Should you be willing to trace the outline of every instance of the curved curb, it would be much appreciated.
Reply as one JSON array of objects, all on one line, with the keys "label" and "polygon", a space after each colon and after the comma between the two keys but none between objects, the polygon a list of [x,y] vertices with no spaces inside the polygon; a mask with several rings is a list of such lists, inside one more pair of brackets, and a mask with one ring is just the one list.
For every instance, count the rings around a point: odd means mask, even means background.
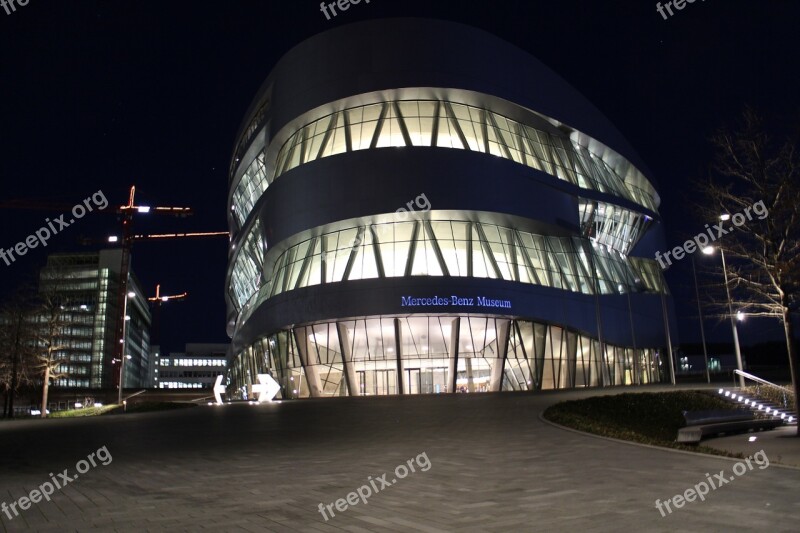
[{"label": "curved curb", "polygon": [[[553,427],[582,435],[629,445],[662,451],[681,454],[739,462],[743,459],[690,451],[640,443],[591,433],[564,426],[548,420],[544,416],[544,411],[541,411],[538,416],[539,420]],[[791,470],[800,471],[800,467],[791,465],[784,464],[770,460],[769,466],[775,466]]]}]

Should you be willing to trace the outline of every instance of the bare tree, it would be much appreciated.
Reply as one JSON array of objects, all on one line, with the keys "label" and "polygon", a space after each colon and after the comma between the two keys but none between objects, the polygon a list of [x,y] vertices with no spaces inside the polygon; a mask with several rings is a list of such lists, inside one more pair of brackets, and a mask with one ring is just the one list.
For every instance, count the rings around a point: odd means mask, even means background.
[{"label": "bare tree", "polygon": [[68,362],[60,352],[66,349],[67,345],[61,343],[65,326],[64,313],[64,303],[59,295],[54,291],[48,290],[40,294],[40,302],[36,314],[38,339],[36,343],[37,349],[36,360],[34,367],[42,377],[42,400],[41,415],[44,419],[47,415],[48,399],[50,380],[57,380],[65,377],[66,373],[58,371],[61,365]]},{"label": "bare tree", "polygon": [[[703,197],[697,213],[706,220],[719,220],[720,214],[729,214],[732,218],[722,226],[713,229],[716,240],[715,245],[723,250],[727,258],[728,286],[739,309],[747,316],[779,318],[783,323],[796,404],[800,385],[800,363],[795,343],[792,317],[800,301],[800,168],[796,139],[789,137],[776,141],[765,131],[764,120],[750,108],[743,113],[741,124],[734,129],[724,128],[711,138],[716,153],[710,179],[700,187]],[[717,297],[715,304],[727,313],[727,300]]]},{"label": "bare tree", "polygon": [[34,332],[31,322],[30,292],[20,290],[12,296],[0,310],[0,384],[5,396],[3,416],[14,418],[14,403],[16,395],[20,388],[31,384],[31,364],[34,353]]}]

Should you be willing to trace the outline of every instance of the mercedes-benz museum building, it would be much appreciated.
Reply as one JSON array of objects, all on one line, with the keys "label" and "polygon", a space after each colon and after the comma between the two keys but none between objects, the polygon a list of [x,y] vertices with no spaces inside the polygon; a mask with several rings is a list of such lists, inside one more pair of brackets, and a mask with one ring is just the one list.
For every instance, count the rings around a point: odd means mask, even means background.
[{"label": "mercedes-benz museum building", "polygon": [[641,160],[615,127],[575,89],[529,54],[483,31],[447,21],[393,19],[356,23],[327,31],[297,45],[277,63],[246,113],[234,150],[229,173],[228,213],[232,237],[226,283],[229,335],[233,337],[228,394],[245,399],[258,374],[270,374],[280,383],[282,398],[509,391],[643,384],[671,380],[669,331],[674,329],[671,299],[653,252],[664,248],[657,187]]}]

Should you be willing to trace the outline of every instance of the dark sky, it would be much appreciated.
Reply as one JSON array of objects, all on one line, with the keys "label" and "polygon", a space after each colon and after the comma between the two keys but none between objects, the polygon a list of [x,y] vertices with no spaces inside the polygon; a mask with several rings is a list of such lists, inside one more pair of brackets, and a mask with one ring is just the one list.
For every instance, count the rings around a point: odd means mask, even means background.
[{"label": "dark sky", "polygon": [[[666,21],[657,13],[654,1],[526,0],[522,1],[376,0],[361,3],[327,22],[316,0],[254,1],[33,0],[9,15],[0,8],[0,202],[16,199],[72,205],[101,189],[115,206],[125,203],[130,185],[137,185],[139,204],[193,207],[197,215],[188,220],[140,218],[138,229],[152,232],[226,230],[226,171],[237,129],[253,96],[279,57],[300,41],[324,30],[359,20],[399,16],[420,16],[453,20],[483,28],[528,51],[565,78],[612,120],[644,159],[659,183],[669,246],[674,246],[702,230],[702,222],[693,218],[687,185],[706,174],[711,154],[707,138],[722,124],[731,123],[748,104],[781,121],[797,116],[800,3],[787,0],[711,0],[689,4]],[[136,244],[132,266],[149,294],[159,282],[166,293],[190,291],[190,301],[162,308],[161,327],[166,348],[179,351],[185,342],[225,342],[224,277],[226,266],[226,239]],[[9,267],[0,261],[0,298],[43,266],[46,252],[82,250],[77,241],[81,236],[103,237],[118,230],[114,216],[96,215],[82,219]],[[681,340],[694,341],[699,335],[693,313],[690,261],[684,260],[666,274],[676,295]],[[0,209],[0,247],[8,249],[41,226],[50,212]],[[777,321],[745,325],[740,334],[745,344],[782,333]],[[729,341],[730,329],[724,324],[712,328],[711,339]]]}]

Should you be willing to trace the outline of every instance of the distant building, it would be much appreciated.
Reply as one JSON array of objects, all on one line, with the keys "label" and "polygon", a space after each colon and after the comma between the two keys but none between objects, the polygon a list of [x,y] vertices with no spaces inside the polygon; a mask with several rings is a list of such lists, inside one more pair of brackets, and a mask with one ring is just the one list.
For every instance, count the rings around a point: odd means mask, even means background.
[{"label": "distant building", "polygon": [[[62,336],[58,342],[66,347],[56,354],[65,361],[58,370],[66,376],[52,383],[58,387],[110,388],[117,387],[119,367],[115,362],[118,344],[116,337],[117,318],[121,315],[119,308],[119,286],[122,249],[110,249],[97,252],[53,254],[49,256],[46,265],[40,272],[39,294],[54,294],[62,303]],[[124,387],[142,387],[148,385],[151,315],[147,302],[133,273],[129,273],[127,315],[125,351],[131,357],[125,361]]]},{"label": "distant building", "polygon": [[152,345],[150,351],[150,361],[147,387],[152,388],[158,388],[159,367],[160,361],[161,349],[160,345]]},{"label": "distant building", "polygon": [[192,343],[185,345],[185,351],[180,353],[162,354],[154,351],[154,387],[165,389],[212,389],[218,375],[225,375],[227,362],[226,356],[228,344],[204,344]]}]

